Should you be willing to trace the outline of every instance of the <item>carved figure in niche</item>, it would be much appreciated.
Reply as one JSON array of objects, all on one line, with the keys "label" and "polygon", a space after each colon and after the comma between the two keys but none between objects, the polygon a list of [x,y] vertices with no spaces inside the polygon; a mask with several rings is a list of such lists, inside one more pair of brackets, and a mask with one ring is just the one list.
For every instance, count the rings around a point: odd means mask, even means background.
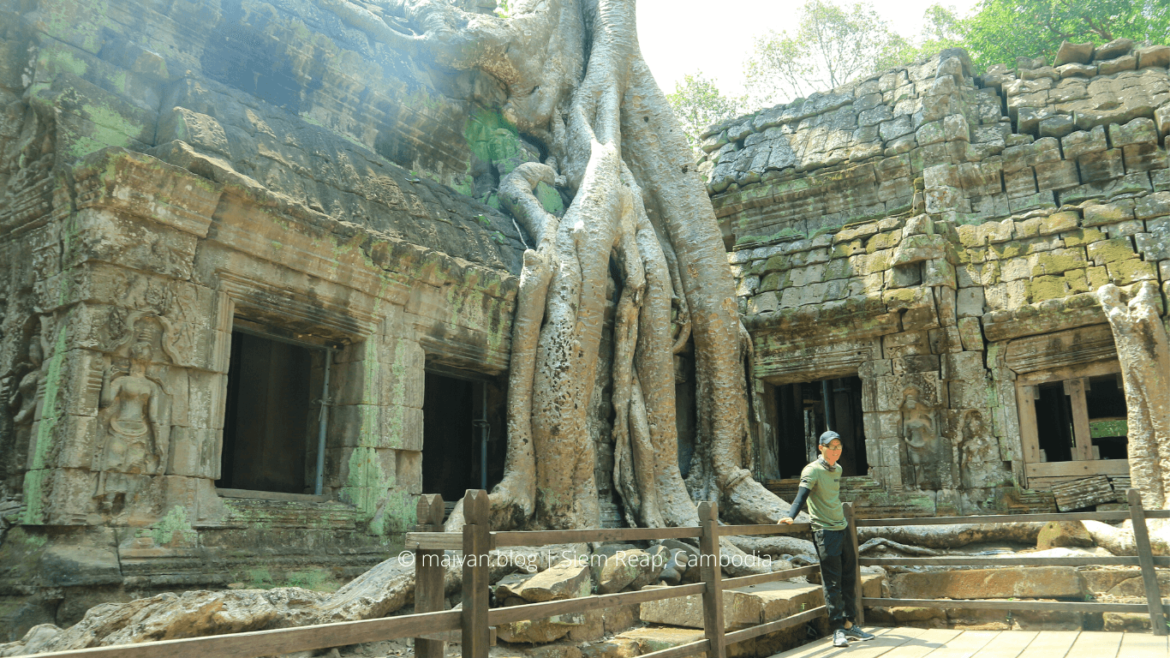
[{"label": "carved figure in niche", "polygon": [[982,411],[976,410],[969,410],[963,413],[960,425],[960,433],[956,437],[955,462],[959,465],[961,485],[970,488],[987,486],[987,483],[978,482],[976,470],[979,463],[996,464],[999,458],[998,443],[988,434]]},{"label": "carved figure in niche", "polygon": [[99,402],[104,439],[96,467],[101,472],[96,496],[104,513],[118,513],[130,497],[137,493],[147,477],[162,474],[166,468],[170,429],[169,399],[163,385],[146,374],[153,352],[149,334],[143,332],[130,348],[129,373],[115,375],[115,366],[107,366],[104,371]]},{"label": "carved figure in niche", "polygon": [[26,455],[29,448],[39,395],[39,389],[42,377],[43,351],[39,335],[35,335],[29,340],[27,359],[13,370],[20,381],[6,401],[12,415],[13,429],[15,440],[14,447]]},{"label": "carved figure in niche", "polygon": [[1159,315],[1160,291],[1155,283],[1146,281],[1126,304],[1122,298],[1122,290],[1111,284],[1103,285],[1096,293],[1112,328],[1123,378],[1128,419],[1128,458],[1133,485],[1140,489],[1143,505],[1148,509],[1166,509],[1170,499],[1170,351],[1166,330]]},{"label": "carved figure in niche", "polygon": [[940,439],[937,432],[932,410],[920,400],[920,391],[915,385],[905,389],[902,408],[904,440],[909,463],[915,485],[924,489],[938,489],[942,484],[939,480],[939,454]]}]

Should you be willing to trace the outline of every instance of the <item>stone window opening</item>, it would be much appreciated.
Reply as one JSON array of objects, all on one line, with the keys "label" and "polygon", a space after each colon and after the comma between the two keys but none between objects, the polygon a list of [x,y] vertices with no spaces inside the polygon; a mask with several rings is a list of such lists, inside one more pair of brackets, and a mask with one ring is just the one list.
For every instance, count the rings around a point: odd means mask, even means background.
[{"label": "stone window opening", "polygon": [[857,375],[838,378],[775,386],[778,426],[779,471],[782,480],[799,478],[802,467],[818,457],[817,438],[828,428],[841,435],[844,449],[840,462],[845,476],[867,475],[868,470],[862,412],[862,381]]},{"label": "stone window opening", "polygon": [[467,489],[493,488],[502,479],[506,454],[506,391],[499,382],[470,373],[454,372],[452,368],[435,369],[429,365],[425,377],[423,416],[422,484],[424,493],[440,494],[449,507],[462,498]]},{"label": "stone window opening", "polygon": [[1117,360],[1029,374],[1017,381],[1020,416],[1020,435],[1029,477],[1042,479],[1082,477],[1088,475],[1128,475],[1127,414],[1123,386]]},{"label": "stone window opening", "polygon": [[324,366],[326,349],[273,336],[250,328],[250,324],[237,318],[232,334],[227,380],[220,477],[215,484],[221,495],[246,497],[255,492],[287,494],[313,494],[316,478],[318,424],[323,383],[313,374]]}]

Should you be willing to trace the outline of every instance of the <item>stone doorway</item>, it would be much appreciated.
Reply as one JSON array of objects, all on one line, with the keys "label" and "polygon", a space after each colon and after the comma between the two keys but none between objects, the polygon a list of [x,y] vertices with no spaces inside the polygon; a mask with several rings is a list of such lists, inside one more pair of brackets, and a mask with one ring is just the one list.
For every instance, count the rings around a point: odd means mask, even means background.
[{"label": "stone doorway", "polygon": [[502,384],[485,378],[476,378],[475,372],[459,377],[464,371],[446,367],[440,371],[428,369],[425,375],[425,388],[423,412],[423,441],[422,472],[424,493],[440,493],[449,506],[463,497],[467,489],[479,489],[483,485],[484,467],[483,442],[487,443],[486,466],[486,483],[489,490],[502,479],[506,452],[506,390]]},{"label": "stone doorway", "polygon": [[306,457],[316,453],[308,448],[315,443],[310,436],[310,415],[317,412],[310,390],[312,351],[308,348],[240,331],[233,331],[224,421],[221,477],[215,484],[220,488],[300,494],[311,493],[312,483],[308,481]]},{"label": "stone doorway", "polygon": [[862,382],[856,375],[839,378],[775,386],[778,427],[778,461],[781,479],[799,478],[803,466],[817,457],[817,437],[829,428],[841,435],[844,449],[841,461],[844,476],[866,475],[868,471],[862,413]]}]

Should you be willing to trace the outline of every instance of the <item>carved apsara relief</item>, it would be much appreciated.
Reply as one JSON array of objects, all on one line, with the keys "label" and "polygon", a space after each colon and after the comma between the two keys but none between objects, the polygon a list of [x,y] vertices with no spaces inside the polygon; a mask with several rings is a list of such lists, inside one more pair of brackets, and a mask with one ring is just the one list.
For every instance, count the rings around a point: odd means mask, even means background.
[{"label": "carved apsara relief", "polygon": [[127,505],[135,502],[149,485],[151,478],[165,473],[171,433],[171,399],[161,378],[150,372],[153,364],[171,359],[165,348],[169,322],[159,316],[138,311],[131,316],[128,333],[115,347],[113,356],[103,372],[99,405],[99,437],[93,470],[100,472],[95,496],[100,512],[117,515]]},{"label": "carved apsara relief", "polygon": [[936,397],[932,391],[926,391],[912,383],[903,389],[902,402],[900,409],[902,417],[902,436],[905,454],[903,483],[907,485],[926,490],[935,490],[953,487],[952,477],[953,467],[952,442],[945,436],[939,423]]}]

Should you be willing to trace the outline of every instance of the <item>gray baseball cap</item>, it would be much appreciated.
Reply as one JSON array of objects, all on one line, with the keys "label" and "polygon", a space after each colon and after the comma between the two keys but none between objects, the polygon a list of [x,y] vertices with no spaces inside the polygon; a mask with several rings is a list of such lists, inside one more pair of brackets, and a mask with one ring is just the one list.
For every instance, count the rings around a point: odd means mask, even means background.
[{"label": "gray baseball cap", "polygon": [[828,446],[833,439],[840,440],[841,438],[839,434],[835,432],[830,430],[825,432],[820,436],[819,441],[819,445],[824,446]]}]

